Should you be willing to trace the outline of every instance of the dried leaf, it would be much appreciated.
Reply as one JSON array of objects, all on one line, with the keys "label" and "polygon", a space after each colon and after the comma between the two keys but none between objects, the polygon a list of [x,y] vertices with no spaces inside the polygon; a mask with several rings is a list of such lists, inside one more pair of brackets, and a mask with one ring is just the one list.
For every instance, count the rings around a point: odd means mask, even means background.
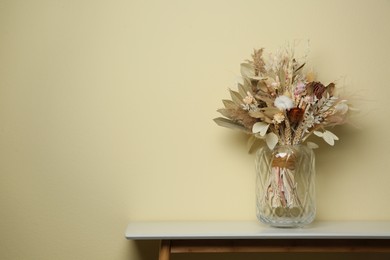
[{"label": "dried leaf", "polygon": [[263,112],[259,111],[249,111],[249,115],[254,118],[258,118],[265,122],[265,123],[269,124],[273,123],[272,120],[272,116],[271,118],[265,115]]},{"label": "dried leaf", "polygon": [[217,112],[218,112],[224,116],[228,118],[231,118],[231,110],[233,109],[218,109]]},{"label": "dried leaf", "polygon": [[237,109],[238,107],[233,101],[229,100],[222,100],[223,104],[224,104],[225,108],[230,109]]},{"label": "dried leaf", "polygon": [[247,96],[247,92],[242,84],[238,84],[238,90],[239,94],[243,97],[246,97]]},{"label": "dried leaf", "polygon": [[257,84],[257,88],[262,91],[264,92],[268,92],[268,89],[266,84],[264,80],[260,80]]},{"label": "dried leaf", "polygon": [[280,113],[280,110],[274,107],[265,107],[267,108],[263,108],[261,109],[266,116],[270,118],[273,118],[275,114]]},{"label": "dried leaf", "polygon": [[255,73],[253,65],[252,65],[248,63],[241,63],[241,74],[245,79],[245,77],[250,78],[255,76]]},{"label": "dried leaf", "polygon": [[330,145],[332,146],[334,145],[334,141],[337,140],[339,140],[338,137],[331,132],[329,131],[325,131],[323,135],[323,139]]},{"label": "dried leaf", "polygon": [[254,118],[264,118],[265,116],[263,112],[259,111],[249,111],[249,115]]},{"label": "dried leaf", "polygon": [[331,132],[327,130],[325,131],[327,135],[329,135],[335,140],[339,140],[339,139],[336,135]]},{"label": "dried leaf", "polygon": [[252,82],[250,78],[243,78],[244,82],[244,85],[245,89],[249,89],[252,95],[257,91],[255,87],[257,86],[254,86],[253,87]]},{"label": "dried leaf", "polygon": [[298,68],[294,70],[294,73],[296,73],[300,70],[305,66],[305,63],[303,63],[303,64],[298,67]]},{"label": "dried leaf", "polygon": [[268,94],[258,94],[254,96],[256,97],[255,98],[262,101],[266,103],[268,107],[273,107],[274,100],[271,98],[270,98]]},{"label": "dried leaf", "polygon": [[275,133],[271,132],[266,135],[266,143],[270,150],[273,150],[276,145],[278,142],[278,137]]},{"label": "dried leaf", "polygon": [[323,138],[325,141],[326,142],[330,145],[333,146],[334,144],[334,139],[327,135],[324,135]]},{"label": "dried leaf", "polygon": [[243,103],[243,97],[237,92],[230,89],[229,89],[232,99],[232,101],[238,105],[244,104]]},{"label": "dried leaf", "polygon": [[334,141],[337,140],[339,140],[339,138],[331,132],[327,130],[323,131],[325,132],[315,131],[313,132],[315,135],[323,138],[325,142],[332,146],[334,145]]},{"label": "dried leaf", "polygon": [[254,124],[252,128],[252,133],[258,133],[261,135],[259,136],[264,136],[266,133],[268,129],[269,125],[269,124],[262,122],[258,122]]},{"label": "dried leaf", "polygon": [[217,118],[215,118],[214,121],[217,125],[228,128],[235,130],[238,130],[243,131],[247,133],[249,133],[248,129],[247,129],[241,125],[230,120],[225,118],[219,117]]},{"label": "dried leaf", "polygon": [[252,86],[251,88],[251,82],[247,80],[244,80],[243,84],[241,84],[243,89],[245,92],[246,95],[248,93],[246,92],[250,92],[253,96]]},{"label": "dried leaf", "polygon": [[319,137],[323,137],[323,132],[317,131],[312,132],[317,136]]}]

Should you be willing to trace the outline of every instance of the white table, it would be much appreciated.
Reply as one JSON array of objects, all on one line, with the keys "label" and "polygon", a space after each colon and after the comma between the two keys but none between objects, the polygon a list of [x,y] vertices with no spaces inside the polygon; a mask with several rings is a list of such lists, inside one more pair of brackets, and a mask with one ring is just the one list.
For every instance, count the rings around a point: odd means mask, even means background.
[{"label": "white table", "polygon": [[125,238],[135,240],[161,240],[159,260],[169,260],[171,254],[178,253],[193,253],[212,252],[216,253],[231,252],[385,252],[390,253],[390,221],[338,221],[328,222],[318,221],[304,228],[274,228],[268,227],[256,221],[231,221],[227,222],[133,222],[128,225]]}]

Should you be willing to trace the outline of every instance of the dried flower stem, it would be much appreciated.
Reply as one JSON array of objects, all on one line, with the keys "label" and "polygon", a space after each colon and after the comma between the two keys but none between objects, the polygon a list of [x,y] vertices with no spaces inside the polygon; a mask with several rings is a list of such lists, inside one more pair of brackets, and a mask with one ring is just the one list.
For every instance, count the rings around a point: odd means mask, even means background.
[{"label": "dried flower stem", "polygon": [[303,132],[304,128],[304,124],[302,123],[300,123],[295,133],[294,139],[293,140],[293,144],[295,145],[299,143],[301,139]]},{"label": "dried flower stem", "polygon": [[285,123],[286,128],[285,129],[285,144],[291,144],[291,128],[289,120],[287,120],[288,116],[287,118],[287,114],[285,111],[285,116],[286,120],[284,121]]}]

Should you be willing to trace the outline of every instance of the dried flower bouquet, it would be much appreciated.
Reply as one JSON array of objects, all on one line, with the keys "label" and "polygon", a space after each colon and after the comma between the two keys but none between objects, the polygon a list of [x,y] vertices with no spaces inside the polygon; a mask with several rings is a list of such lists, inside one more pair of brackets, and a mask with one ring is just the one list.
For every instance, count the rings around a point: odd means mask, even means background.
[{"label": "dried flower bouquet", "polygon": [[251,59],[241,64],[242,83],[238,83],[238,91],[230,90],[231,100],[223,100],[224,108],[216,110],[224,116],[213,119],[218,125],[243,131],[251,135],[249,142],[253,143],[257,139],[263,139],[271,150],[278,144],[287,145],[302,144],[312,133],[322,138],[329,144],[333,146],[338,137],[325,128],[345,123],[349,108],[347,100],[337,96],[334,82],[327,85],[315,80],[313,72],[303,72],[305,63],[295,60],[293,50],[285,49],[270,55],[267,60],[263,56],[264,49],[254,50]]},{"label": "dried flower bouquet", "polygon": [[[305,62],[300,62],[294,58],[294,51],[290,49],[284,49],[265,58],[263,54],[265,49],[253,50],[252,59],[241,64],[242,83],[238,83],[238,91],[230,90],[231,100],[223,100],[224,108],[218,110],[224,117],[215,118],[214,121],[221,126],[239,130],[249,134],[248,147],[251,148],[257,140],[264,140],[270,150],[274,150],[273,157],[267,166],[261,165],[257,167],[270,173],[266,180],[264,195],[259,203],[270,207],[270,213],[281,217],[298,217],[307,213],[307,193],[298,192],[298,183],[297,178],[302,175],[295,175],[299,163],[297,158],[300,154],[296,152],[280,152],[284,151],[294,151],[294,148],[273,149],[277,146],[290,146],[299,145],[306,141],[312,134],[322,138],[327,143],[333,146],[338,137],[326,128],[345,123],[350,110],[347,100],[337,96],[334,82],[325,85],[316,80],[312,72],[304,70]],[[310,149],[317,148],[316,143],[306,142]],[[314,213],[310,217],[314,218],[315,210],[314,206]],[[307,185],[300,183],[301,187]],[[305,167],[306,171],[310,166]]]}]

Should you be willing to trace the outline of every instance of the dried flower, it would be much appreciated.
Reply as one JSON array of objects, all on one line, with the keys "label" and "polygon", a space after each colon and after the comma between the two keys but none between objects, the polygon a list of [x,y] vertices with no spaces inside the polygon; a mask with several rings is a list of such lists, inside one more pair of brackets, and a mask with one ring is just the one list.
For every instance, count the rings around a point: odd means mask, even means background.
[{"label": "dried flower", "polygon": [[306,86],[307,88],[308,94],[311,95],[313,94],[314,95],[319,99],[321,99],[323,94],[324,93],[326,89],[324,85],[322,83],[318,82],[311,82]]},{"label": "dried flower", "polygon": [[288,117],[290,121],[291,124],[295,124],[299,123],[302,119],[304,115],[304,110],[301,108],[296,107],[291,109],[288,112]]},{"label": "dried flower", "polygon": [[274,104],[278,109],[282,111],[287,110],[288,110],[294,107],[294,103],[288,96],[282,95],[275,98]]},{"label": "dried flower", "polygon": [[248,105],[249,105],[255,102],[255,99],[252,94],[251,94],[248,90],[247,95],[248,96],[244,97],[243,102]]},{"label": "dried flower", "polygon": [[303,82],[299,81],[296,86],[294,92],[294,96],[299,96],[303,95],[306,91],[306,86]]},{"label": "dried flower", "polygon": [[261,73],[265,73],[264,62],[263,57],[262,59],[262,54],[264,49],[262,48],[258,50],[255,49],[253,54],[252,55],[254,67],[255,72],[255,76],[257,76]]},{"label": "dried flower", "polygon": [[283,122],[285,119],[285,117],[283,113],[281,112],[277,113],[273,116],[273,121],[275,124],[279,124]]}]

